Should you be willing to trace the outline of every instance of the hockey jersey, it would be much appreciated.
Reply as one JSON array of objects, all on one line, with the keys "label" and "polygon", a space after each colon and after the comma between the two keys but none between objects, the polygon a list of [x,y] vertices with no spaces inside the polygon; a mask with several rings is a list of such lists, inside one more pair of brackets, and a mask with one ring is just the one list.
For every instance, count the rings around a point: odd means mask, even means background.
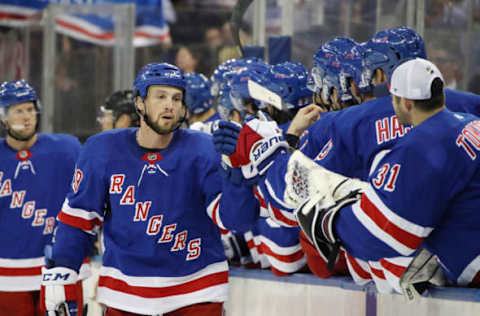
[{"label": "hockey jersey", "polygon": [[70,187],[76,159],[80,150],[80,144],[77,138],[68,135],[52,134],[38,134],[38,139],[29,150],[15,151],[7,144],[6,139],[0,139],[0,238],[2,242],[0,246],[0,291],[31,291],[40,289],[41,273],[41,267],[45,264],[44,255],[44,246],[51,241],[55,218]]},{"label": "hockey jersey", "polygon": [[[401,125],[394,112],[390,95],[369,101],[357,106],[350,107],[341,111],[329,112],[321,115],[321,119],[309,128],[301,139],[299,149],[307,156],[327,169],[349,177],[356,178],[366,181],[372,171],[371,167],[378,154],[393,147],[397,141],[409,131],[410,127]],[[288,226],[297,226],[296,221],[291,209],[283,201],[285,186],[284,177],[286,171],[289,154],[282,154],[269,169],[267,176],[262,182],[259,190],[264,198],[270,212],[270,216],[283,225]],[[445,90],[447,108],[453,111],[480,115],[480,95],[449,89]]]},{"label": "hockey jersey", "polygon": [[480,244],[473,242],[480,231],[480,215],[477,210],[480,203],[480,164],[477,157],[480,153],[480,121],[476,116],[443,110],[411,130],[408,136],[399,140],[395,146],[378,161],[368,181],[369,185],[360,201],[341,210],[335,223],[335,228],[346,251],[352,274],[356,279],[367,279],[370,273],[380,291],[386,291],[389,285],[399,292],[398,280],[409,261],[405,256],[411,256],[420,245],[437,256],[441,267],[450,281],[463,285],[480,285]]},{"label": "hockey jersey", "polygon": [[[254,207],[244,202],[243,197],[248,199],[249,195],[231,186],[222,192],[222,180],[218,175],[219,157],[213,148],[211,137],[203,133],[181,129],[175,132],[169,146],[165,149],[153,151],[142,148],[136,142],[136,128],[113,130],[93,136],[86,142],[78,160],[73,185],[58,217],[60,222],[53,249],[53,258],[57,265],[68,266],[77,269],[90,246],[92,234],[102,225],[104,246],[103,265],[100,272],[97,298],[99,302],[123,310],[141,314],[161,314],[189,305],[202,302],[221,302],[227,299],[228,268],[220,238],[219,227],[224,229],[231,223],[240,223],[246,212],[236,211]],[[232,214],[242,214],[240,219],[228,218]],[[228,200],[227,196],[236,198]]]}]

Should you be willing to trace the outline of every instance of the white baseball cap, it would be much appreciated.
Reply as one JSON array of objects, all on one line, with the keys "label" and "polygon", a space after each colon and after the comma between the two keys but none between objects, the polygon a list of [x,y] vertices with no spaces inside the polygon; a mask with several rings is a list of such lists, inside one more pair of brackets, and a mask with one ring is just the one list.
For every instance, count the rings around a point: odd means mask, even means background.
[{"label": "white baseball cap", "polygon": [[431,62],[425,59],[420,58],[416,58],[407,61],[398,66],[393,73],[391,79],[389,91],[393,95],[411,100],[425,100],[431,98],[431,84],[435,78],[440,78],[444,82],[443,76],[437,67]]}]

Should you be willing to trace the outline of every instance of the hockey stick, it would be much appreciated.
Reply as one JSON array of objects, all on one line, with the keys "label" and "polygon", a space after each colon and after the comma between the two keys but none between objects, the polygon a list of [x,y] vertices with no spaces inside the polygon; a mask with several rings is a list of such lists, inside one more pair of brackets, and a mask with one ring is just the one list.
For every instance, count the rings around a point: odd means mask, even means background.
[{"label": "hockey stick", "polygon": [[242,23],[242,19],[245,12],[253,1],[254,0],[238,0],[232,11],[231,24],[231,29],[234,42],[237,46],[242,58],[245,57],[245,54],[241,43],[239,34]]},{"label": "hockey stick", "polygon": [[283,107],[281,97],[277,94],[264,87],[257,83],[251,80],[248,80],[248,91],[250,96],[255,99],[264,102],[273,106],[281,111],[285,110]]}]

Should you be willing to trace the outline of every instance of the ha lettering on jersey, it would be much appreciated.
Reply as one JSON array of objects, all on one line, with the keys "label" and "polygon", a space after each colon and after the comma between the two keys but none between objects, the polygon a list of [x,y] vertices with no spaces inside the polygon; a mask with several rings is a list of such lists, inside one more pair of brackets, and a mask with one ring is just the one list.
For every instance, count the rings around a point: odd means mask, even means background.
[{"label": "ha lettering on jersey", "polygon": [[391,116],[383,118],[379,120],[375,121],[376,140],[378,145],[385,143],[400,137],[403,137],[411,128],[407,126],[403,126],[399,121],[396,115]]}]

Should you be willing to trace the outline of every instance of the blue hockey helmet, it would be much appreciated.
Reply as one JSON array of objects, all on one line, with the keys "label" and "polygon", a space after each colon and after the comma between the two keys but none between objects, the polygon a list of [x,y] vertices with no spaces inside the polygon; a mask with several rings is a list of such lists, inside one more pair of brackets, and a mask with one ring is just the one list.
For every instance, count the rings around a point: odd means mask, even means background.
[{"label": "blue hockey helmet", "polygon": [[28,102],[33,102],[38,112],[40,109],[40,103],[37,96],[36,91],[23,79],[19,79],[21,80],[16,80],[2,83],[0,87],[0,108],[2,112],[2,115],[5,115],[8,108],[13,105]]},{"label": "blue hockey helmet", "polygon": [[133,89],[135,96],[141,96],[143,99],[147,97],[148,87],[152,85],[161,85],[172,86],[177,87],[185,91],[186,87],[186,80],[184,74],[182,70],[176,66],[166,63],[150,63],[143,67],[139,72],[134,82]]},{"label": "blue hockey helmet", "polygon": [[255,106],[256,105],[259,109],[263,107],[263,103],[258,100],[252,98],[249,92],[248,87],[248,81],[251,80],[257,83],[262,86],[266,86],[267,79],[266,79],[265,75],[268,71],[270,67],[269,65],[263,62],[252,62],[237,71],[233,72],[231,77],[228,81],[231,89],[230,92],[230,96],[232,103],[236,109],[240,111],[246,109],[245,99],[253,99]]},{"label": "blue hockey helmet", "polygon": [[340,77],[342,61],[340,58],[333,58],[330,62],[325,69],[325,72],[323,80],[322,91],[322,96],[325,101],[331,99],[333,89],[335,89],[337,93],[338,97],[338,102],[348,102],[352,100],[352,96],[349,91],[345,91],[342,87],[340,81]]},{"label": "blue hockey helmet", "polygon": [[307,105],[311,103],[311,92],[307,87],[307,82],[308,72],[303,64],[296,62],[285,62],[283,63],[272,66],[266,75],[267,79],[266,88],[279,95],[286,106],[288,110],[297,109]]},{"label": "blue hockey helmet", "polygon": [[220,88],[217,101],[217,110],[220,116],[224,120],[229,120],[231,114],[234,109],[239,113],[242,122],[246,115],[246,109],[239,109],[235,108],[230,97],[231,86],[228,82],[221,85]]},{"label": "blue hockey helmet", "polygon": [[325,73],[326,68],[332,59],[338,58],[338,54],[334,51],[330,49],[323,45],[316,52],[313,57],[313,64],[312,69],[307,80],[307,86],[311,91],[316,93],[320,93],[322,89]]},{"label": "blue hockey helmet", "polygon": [[402,26],[391,29],[391,31],[400,35],[405,38],[407,47],[410,54],[410,58],[415,58],[419,57],[420,58],[427,59],[427,55],[425,49],[424,41],[422,37],[416,32],[412,29],[405,26]]},{"label": "blue hockey helmet", "polygon": [[[360,43],[352,48],[351,52],[343,57],[341,61],[341,70],[339,76],[340,83],[343,93],[351,93],[350,86],[350,80],[352,80],[356,83],[357,87],[360,82],[362,78],[362,55],[365,48],[366,43]],[[361,93],[367,92],[359,89]]]},{"label": "blue hockey helmet", "polygon": [[376,69],[382,69],[389,81],[395,67],[407,59],[411,58],[412,54],[409,50],[409,46],[408,41],[402,33],[390,29],[377,32],[373,38],[368,41],[363,52],[362,65],[362,79],[358,85],[360,89],[367,91],[373,88],[372,80]]},{"label": "blue hockey helmet", "polygon": [[324,46],[325,48],[335,52],[336,54],[341,56],[342,57],[346,55],[351,54],[353,48],[358,45],[353,39],[346,37],[335,37],[335,38],[325,43]]},{"label": "blue hockey helmet", "polygon": [[186,73],[185,77],[187,84],[185,99],[186,106],[192,114],[199,114],[204,112],[213,107],[214,103],[213,97],[210,92],[211,85],[209,81],[203,74],[195,73]]}]

